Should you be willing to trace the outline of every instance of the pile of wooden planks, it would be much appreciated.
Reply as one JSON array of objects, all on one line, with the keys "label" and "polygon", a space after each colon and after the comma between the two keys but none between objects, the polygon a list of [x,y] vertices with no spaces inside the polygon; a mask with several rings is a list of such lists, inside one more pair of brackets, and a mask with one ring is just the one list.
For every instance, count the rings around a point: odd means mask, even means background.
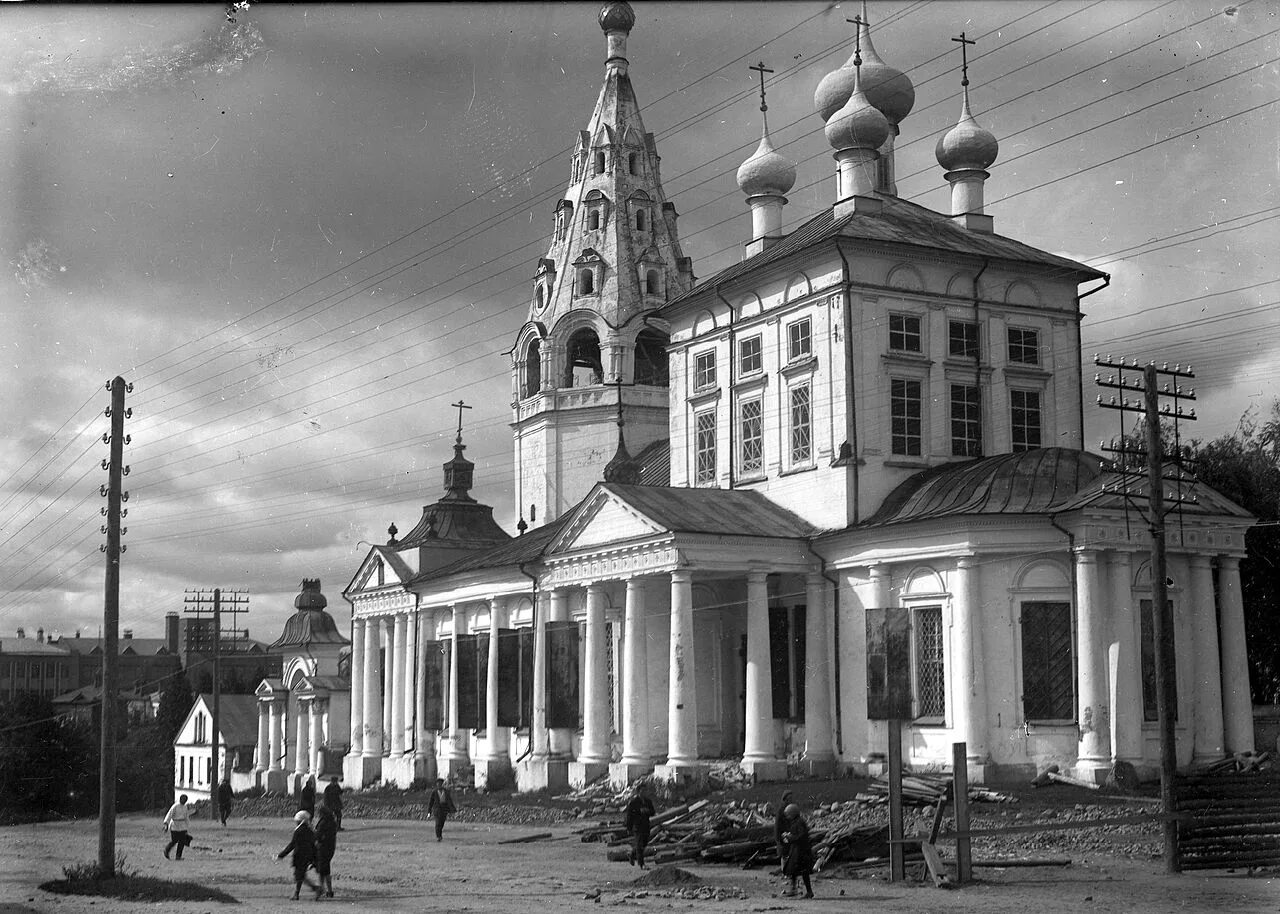
[{"label": "pile of wooden planks", "polygon": [[[903,774],[903,804],[917,806],[934,806],[944,794],[952,782],[951,775]],[[857,801],[871,805],[888,804],[888,775],[881,775],[856,797]],[[1016,798],[978,785],[969,785],[968,796],[971,801],[982,802],[1011,803],[1017,802]]]}]

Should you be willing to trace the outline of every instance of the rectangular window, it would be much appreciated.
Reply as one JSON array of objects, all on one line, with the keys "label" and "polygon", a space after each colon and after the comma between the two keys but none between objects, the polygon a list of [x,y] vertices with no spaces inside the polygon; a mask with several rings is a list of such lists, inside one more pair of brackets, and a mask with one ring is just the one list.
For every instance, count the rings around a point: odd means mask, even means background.
[{"label": "rectangular window", "polygon": [[739,346],[739,369],[741,375],[748,375],[762,371],[762,338],[759,334],[740,341]]},{"label": "rectangular window", "polygon": [[945,674],[944,665],[942,611],[940,606],[917,608],[913,613],[915,629],[915,690],[917,718],[928,718],[940,721],[945,718]]},{"label": "rectangular window", "polygon": [[920,456],[922,452],[922,412],[921,381],[891,378],[891,433],[892,453],[896,455],[911,456]]},{"label": "rectangular window", "polygon": [[793,362],[810,357],[812,353],[811,322],[807,317],[787,326],[788,340],[788,361]]},{"label": "rectangular window", "polygon": [[695,415],[695,486],[714,486],[716,482],[716,419],[714,410],[708,410]]},{"label": "rectangular window", "polygon": [[715,387],[717,383],[715,354],[714,349],[699,353],[695,356],[694,389],[699,390]]},{"label": "rectangular window", "polygon": [[812,459],[811,390],[809,384],[793,386],[790,390],[790,461],[792,466],[800,466],[810,463]]},{"label": "rectangular window", "polygon": [[1015,452],[1041,447],[1041,394],[1037,391],[1010,389],[1011,417],[1011,449]]},{"label": "rectangular window", "polygon": [[902,314],[889,314],[889,348],[894,351],[921,352],[921,322],[919,316]]},{"label": "rectangular window", "polygon": [[1023,712],[1025,721],[1070,720],[1074,718],[1074,671],[1071,608],[1068,602],[1033,601],[1021,603],[1021,629],[1023,697]]},{"label": "rectangular window", "polygon": [[742,402],[741,407],[740,424],[741,446],[739,471],[745,477],[759,476],[764,475],[763,452],[762,402],[759,398]]},{"label": "rectangular window", "polygon": [[954,384],[950,385],[951,434],[952,456],[973,457],[981,456],[981,416],[979,387],[971,385]]},{"label": "rectangular window", "polygon": [[948,352],[950,356],[955,357],[972,359],[978,357],[980,350],[978,324],[972,321],[950,320],[948,326]]},{"label": "rectangular window", "polygon": [[1039,338],[1039,331],[1034,329],[1010,327],[1007,331],[1008,347],[1008,360],[1012,363],[1026,365],[1040,365]]},{"label": "rectangular window", "polygon": [[[1154,605],[1152,600],[1140,600],[1141,677],[1142,681],[1143,713],[1144,721],[1154,722],[1158,720],[1158,707],[1156,682],[1154,623],[1152,610]],[[1173,686],[1170,697],[1171,701],[1170,714],[1177,720],[1176,658],[1172,625],[1172,601],[1170,601],[1163,620],[1170,647],[1169,656],[1173,668],[1168,673]]]}]

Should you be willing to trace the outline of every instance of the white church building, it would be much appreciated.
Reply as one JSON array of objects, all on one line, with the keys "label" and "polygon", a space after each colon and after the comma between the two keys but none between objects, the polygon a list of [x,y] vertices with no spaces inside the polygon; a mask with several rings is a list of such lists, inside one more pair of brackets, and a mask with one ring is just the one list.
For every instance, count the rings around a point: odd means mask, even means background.
[{"label": "white church building", "polygon": [[[830,205],[787,232],[782,215],[797,169],[773,149],[768,132],[737,174],[746,202],[743,261],[701,281],[679,245],[677,212],[664,195],[655,140],[643,125],[626,54],[634,15],[627,2],[609,2],[598,13],[606,38],[605,85],[569,160],[546,255],[536,263],[527,320],[512,341],[512,392],[518,533],[509,536],[474,497],[460,429],[441,497],[406,538],[372,548],[344,592],[353,609],[349,787],[441,777],[524,790],[584,783],[604,773],[618,786],[650,772],[666,780],[699,780],[712,760],[734,759],[760,780],[861,769],[887,751],[888,725],[867,718],[867,610],[893,608],[909,611],[912,718],[902,726],[903,760],[915,767],[950,765],[952,742],[966,742],[970,779],[1025,773],[1053,762],[1083,778],[1100,778],[1120,760],[1151,772],[1160,765],[1154,691],[1149,535],[1128,518],[1108,463],[1083,449],[1081,301],[1110,282],[1103,272],[997,234],[982,197],[999,145],[973,118],[965,84],[958,123],[938,141],[937,159],[952,189],[951,212],[937,213],[896,196],[893,145],[915,102],[911,80],[879,57],[863,22],[850,60],[819,83],[814,100],[837,164]],[[1182,766],[1253,748],[1239,569],[1249,515],[1203,486],[1168,544],[1176,664],[1177,760]]]}]

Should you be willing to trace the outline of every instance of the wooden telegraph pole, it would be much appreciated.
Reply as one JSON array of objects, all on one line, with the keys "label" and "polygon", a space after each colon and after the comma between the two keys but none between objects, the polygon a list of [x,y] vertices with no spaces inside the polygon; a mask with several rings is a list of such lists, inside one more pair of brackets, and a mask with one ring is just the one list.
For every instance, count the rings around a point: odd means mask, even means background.
[{"label": "wooden telegraph pole", "polygon": [[[222,776],[219,763],[220,739],[220,681],[222,629],[222,613],[227,610],[235,616],[248,610],[243,607],[249,603],[248,595],[244,591],[215,588],[211,591],[187,591],[183,601],[197,618],[198,644],[207,636],[212,665],[211,687],[212,696],[210,749],[210,802],[214,801],[217,786]],[[234,625],[230,632],[233,653],[239,631]],[[200,621],[206,612],[211,614],[211,624],[206,630]]]},{"label": "wooden telegraph pole", "polygon": [[111,393],[111,404],[104,412],[111,420],[111,432],[103,434],[103,441],[110,446],[109,457],[101,462],[109,474],[107,486],[100,487],[100,494],[108,498],[108,504],[102,511],[107,521],[101,528],[107,537],[107,543],[99,548],[106,556],[104,596],[104,634],[102,668],[102,700],[100,716],[99,841],[98,866],[100,876],[107,878],[115,875],[116,765],[115,753],[116,731],[116,672],[118,643],[120,556],[126,548],[119,540],[127,530],[120,525],[125,512],[121,506],[128,496],[122,489],[122,478],[130,471],[123,463],[123,446],[131,440],[124,433],[124,420],[131,416],[131,410],[125,408],[125,395],[133,387],[118,376],[105,385]]}]

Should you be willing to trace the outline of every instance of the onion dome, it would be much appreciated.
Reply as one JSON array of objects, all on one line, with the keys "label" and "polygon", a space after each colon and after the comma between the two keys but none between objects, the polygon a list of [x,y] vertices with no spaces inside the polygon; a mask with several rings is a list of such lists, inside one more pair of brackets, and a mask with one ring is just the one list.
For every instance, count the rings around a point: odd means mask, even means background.
[{"label": "onion dome", "polygon": [[327,600],[321,591],[319,579],[303,579],[300,592],[295,598],[294,604],[297,612],[287,620],[281,636],[271,645],[271,649],[298,648],[319,644],[346,644],[349,640],[341,634],[334,619],[326,610]]},{"label": "onion dome", "polygon": [[978,124],[971,114],[966,89],[960,118],[957,124],[939,138],[935,152],[937,160],[946,171],[973,170],[986,170],[996,160],[999,148],[997,138]]},{"label": "onion dome", "polygon": [[[885,116],[890,123],[898,124],[910,113],[915,101],[914,85],[904,72],[883,62],[871,43],[869,23],[863,22],[859,26],[859,41],[862,55],[861,84],[869,102]],[[858,55],[856,51],[845,64],[823,77],[815,90],[814,106],[825,122],[844,106],[852,95],[856,74],[855,59]]]},{"label": "onion dome", "polygon": [[737,182],[742,191],[748,196],[767,195],[784,196],[795,185],[797,165],[775,151],[766,128],[758,148],[737,170]]},{"label": "onion dome", "polygon": [[831,116],[826,123],[825,132],[829,144],[836,149],[859,148],[878,149],[890,135],[890,125],[885,115],[872,105],[863,91],[855,69],[855,79],[853,91],[842,107]]},{"label": "onion dome", "polygon": [[610,2],[603,5],[598,15],[598,21],[603,31],[621,31],[628,34],[635,22],[635,14],[629,3],[624,0],[618,0],[618,2]]}]

